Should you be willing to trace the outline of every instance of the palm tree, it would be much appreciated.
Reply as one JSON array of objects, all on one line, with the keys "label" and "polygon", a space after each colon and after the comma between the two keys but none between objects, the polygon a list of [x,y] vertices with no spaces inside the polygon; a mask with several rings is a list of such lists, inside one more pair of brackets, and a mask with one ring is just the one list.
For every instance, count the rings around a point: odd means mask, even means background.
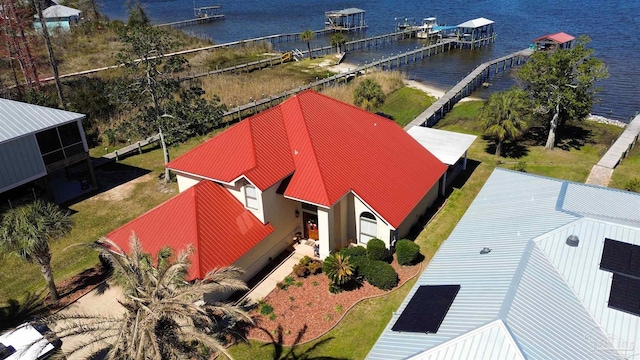
[{"label": "palm tree", "polygon": [[213,350],[231,357],[224,348],[227,332],[239,322],[253,323],[251,319],[239,306],[221,302],[202,303],[203,295],[213,293],[224,294],[247,289],[245,283],[238,278],[243,272],[233,267],[211,270],[202,280],[186,281],[185,276],[190,265],[189,259],[195,249],[191,246],[174,257],[172,251],[168,248],[158,252],[155,262],[150,255],[144,253],[139,240],[133,235],[130,241],[130,253],[126,254],[118,245],[107,239],[98,241],[97,245],[106,259],[113,265],[116,284],[122,287],[125,299],[119,303],[125,308],[124,314],[118,317],[104,315],[68,314],[52,315],[45,322],[56,323],[55,332],[61,338],[91,339],[81,343],[68,353],[75,353],[88,346],[96,345],[105,350],[109,359],[145,360],[150,359],[209,358],[203,354]]},{"label": "palm tree", "polygon": [[353,94],[354,102],[357,106],[361,106],[367,110],[372,110],[383,104],[385,100],[385,95],[382,89],[381,85],[372,79],[365,79],[355,88]]},{"label": "palm tree", "polygon": [[57,240],[69,233],[72,228],[73,224],[68,212],[61,209],[56,205],[38,199],[31,203],[9,210],[5,213],[0,226],[0,249],[7,251],[14,251],[25,260],[38,265],[47,283],[52,301],[57,301],[59,297],[54,280],[53,271],[51,267],[51,254],[48,242]]},{"label": "palm tree", "polygon": [[328,256],[324,261],[323,266],[323,270],[327,275],[333,284],[340,285],[344,284],[351,280],[354,273],[353,266],[349,262],[349,256],[343,256],[339,253],[335,253]]},{"label": "palm tree", "polygon": [[336,46],[338,54],[339,52],[340,54],[340,47],[346,42],[346,38],[345,37],[342,33],[338,32],[332,35],[331,40],[331,46]]},{"label": "palm tree", "polygon": [[311,54],[310,41],[314,39],[315,37],[315,33],[311,30],[308,29],[301,33],[300,38],[301,36],[301,40],[307,42],[308,52],[310,60],[311,58]]},{"label": "palm tree", "polygon": [[521,89],[513,89],[508,91],[495,93],[490,96],[481,111],[480,118],[481,125],[484,130],[486,135],[493,138],[496,144],[496,148],[495,155],[501,156],[501,149],[504,141],[517,139],[527,128],[527,121],[529,117],[528,108],[528,104],[526,95]]}]

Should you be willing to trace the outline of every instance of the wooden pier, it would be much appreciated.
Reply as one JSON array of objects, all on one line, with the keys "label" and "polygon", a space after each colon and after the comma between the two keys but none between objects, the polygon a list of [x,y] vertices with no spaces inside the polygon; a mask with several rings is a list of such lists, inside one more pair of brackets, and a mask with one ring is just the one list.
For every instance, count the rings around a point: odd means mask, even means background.
[{"label": "wooden pier", "polygon": [[220,14],[216,14],[218,15],[213,15],[209,16],[199,17],[191,19],[173,22],[154,25],[156,27],[170,27],[179,28],[199,24],[211,22],[224,19],[226,15]]},{"label": "wooden pier", "polygon": [[640,133],[640,115],[637,115],[625,128],[623,132],[608,150],[596,165],[594,165],[586,181],[587,184],[602,186],[608,186],[610,180],[614,170],[621,161],[626,157],[637,141]]},{"label": "wooden pier", "polygon": [[409,124],[404,128],[407,130],[414,126],[427,126],[431,127],[449,111],[450,111],[459,100],[469,95],[488,78],[492,75],[518,65],[532,54],[531,49],[525,49],[485,63],[479,66],[434,103],[426,110],[417,117]]}]

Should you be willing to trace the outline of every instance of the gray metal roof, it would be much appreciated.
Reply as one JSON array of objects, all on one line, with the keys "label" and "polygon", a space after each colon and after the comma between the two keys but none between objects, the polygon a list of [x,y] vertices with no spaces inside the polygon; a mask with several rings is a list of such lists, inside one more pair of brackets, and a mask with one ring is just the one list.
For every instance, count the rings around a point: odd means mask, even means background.
[{"label": "gray metal roof", "polygon": [[448,165],[453,165],[462,157],[477,137],[477,136],[436,129],[420,126],[415,126],[410,128],[407,132],[424,147],[442,162]]},{"label": "gray metal roof", "polygon": [[331,15],[335,16],[339,15],[343,16],[352,15],[365,12],[366,11],[361,9],[355,8],[346,8],[348,9],[338,10],[329,11],[325,14],[328,16]]},{"label": "gray metal roof", "polygon": [[477,28],[488,25],[494,23],[494,21],[481,17],[482,18],[478,18],[471,20],[470,20],[458,25],[457,27],[462,28]]},{"label": "gray metal roof", "polygon": [[[64,18],[76,16],[80,16],[82,12],[79,10],[65,6],[61,5],[53,5],[43,10],[42,13],[44,18]],[[37,15],[34,16],[37,17]]]},{"label": "gray metal roof", "polygon": [[84,118],[85,115],[77,113],[35,105],[4,99],[0,98],[0,143],[23,136]]},{"label": "gray metal roof", "polygon": [[[611,274],[599,270],[598,264],[604,236],[611,233],[616,240],[640,243],[640,229],[625,225],[626,221],[608,222],[585,216],[590,211],[594,212],[609,196],[613,196],[621,207],[631,209],[640,199],[640,195],[500,169],[496,168],[450,236],[440,248],[397,311],[368,355],[367,359],[402,359],[424,353],[439,346],[449,347],[448,354],[457,354],[460,350],[451,342],[497,320],[504,322],[508,333],[527,359],[575,358],[586,359],[621,358],[620,344],[637,344],[631,351],[640,352],[640,318],[607,307]],[[391,328],[420,285],[452,285],[462,285],[437,334],[395,333]],[[510,357],[495,357],[497,349],[507,352],[511,343],[500,337],[481,337],[483,344],[474,359],[506,359]],[[574,233],[582,239],[578,248],[571,248],[564,244],[569,233]],[[486,246],[492,251],[481,256],[480,250]],[[467,359],[463,355],[449,359]],[[591,196],[582,197],[587,190]],[[566,211],[564,206],[575,211]]]}]

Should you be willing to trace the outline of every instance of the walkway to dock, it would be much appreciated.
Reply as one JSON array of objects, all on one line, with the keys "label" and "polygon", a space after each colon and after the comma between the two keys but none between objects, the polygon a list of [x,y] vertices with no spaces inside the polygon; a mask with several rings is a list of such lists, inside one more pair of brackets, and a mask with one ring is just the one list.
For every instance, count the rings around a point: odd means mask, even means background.
[{"label": "walkway to dock", "polygon": [[594,165],[586,181],[587,184],[603,186],[607,187],[615,168],[620,162],[626,156],[638,139],[640,132],[640,115],[638,115],[626,126],[623,132],[596,165]]},{"label": "walkway to dock", "polygon": [[154,25],[156,27],[173,27],[177,28],[189,26],[197,24],[207,23],[213,21],[225,19],[225,15],[221,14],[217,14],[215,15],[206,16],[185,20],[177,21],[173,22]]},{"label": "walkway to dock", "polygon": [[532,54],[532,50],[528,49],[522,50],[482,64],[468,75],[443,96],[438,99],[428,108],[405,127],[405,131],[415,126],[432,126],[448,112],[461,99],[468,96],[492,74],[492,67],[495,67],[493,74],[497,73],[501,70],[505,71],[506,69],[515,65],[519,65],[523,60]]}]

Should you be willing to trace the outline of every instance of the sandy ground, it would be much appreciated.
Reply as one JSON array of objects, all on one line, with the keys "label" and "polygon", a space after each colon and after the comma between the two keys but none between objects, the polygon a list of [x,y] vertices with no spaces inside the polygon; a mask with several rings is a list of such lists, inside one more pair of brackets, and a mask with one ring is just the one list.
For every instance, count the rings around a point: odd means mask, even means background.
[{"label": "sandy ground", "polygon": [[[405,85],[409,87],[417,89],[424,92],[429,95],[438,99],[443,96],[446,92],[446,90],[429,85],[413,80],[405,80]],[[329,70],[338,73],[344,73],[355,69],[359,66],[346,62],[336,65],[327,67]],[[466,97],[459,101],[466,101],[481,100],[480,98],[474,97]]]}]

